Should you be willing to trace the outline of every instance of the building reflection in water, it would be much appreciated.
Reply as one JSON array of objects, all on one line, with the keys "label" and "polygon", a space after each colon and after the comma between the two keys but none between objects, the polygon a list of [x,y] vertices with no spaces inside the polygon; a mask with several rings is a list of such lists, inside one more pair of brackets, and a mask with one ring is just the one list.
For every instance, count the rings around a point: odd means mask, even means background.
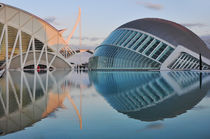
[{"label": "building reflection in water", "polygon": [[206,94],[209,89],[210,77],[210,73],[189,72],[185,71],[173,72],[111,72],[95,71],[91,71],[89,74],[90,79],[93,83],[96,89],[108,102],[111,106],[119,112],[127,115],[132,118],[137,119],[144,121],[153,121],[162,120],[165,118],[171,118],[181,114],[192,108],[202,100]]},{"label": "building reflection in water", "polygon": [[[53,73],[49,72],[38,74],[37,72],[33,73],[29,73],[14,71],[7,71],[4,76],[0,80],[0,134],[3,135],[21,130],[37,122],[46,117],[53,112],[58,108],[62,108],[66,107],[63,104],[64,100],[67,99],[73,107],[76,113],[79,120],[80,129],[82,129],[81,103],[79,107],[77,107],[72,98],[70,92],[70,88],[72,88],[71,79],[72,73],[69,73],[69,71],[54,71]],[[82,97],[80,97],[80,103],[82,101]]]}]

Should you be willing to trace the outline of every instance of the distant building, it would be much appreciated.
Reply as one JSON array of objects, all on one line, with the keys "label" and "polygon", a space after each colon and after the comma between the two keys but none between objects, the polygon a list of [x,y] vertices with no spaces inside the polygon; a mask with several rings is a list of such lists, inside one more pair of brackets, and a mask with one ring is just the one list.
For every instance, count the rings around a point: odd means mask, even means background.
[{"label": "distant building", "polygon": [[[176,23],[162,19],[154,18],[146,18],[129,22],[121,26],[112,32],[102,44],[95,49],[94,56],[89,59],[89,68],[92,69],[143,69],[147,70],[152,69],[156,70],[179,69],[199,69],[201,65],[203,70],[207,70],[210,69],[210,51],[202,40],[190,30]],[[200,62],[199,56],[201,53],[202,59],[202,65]]]}]

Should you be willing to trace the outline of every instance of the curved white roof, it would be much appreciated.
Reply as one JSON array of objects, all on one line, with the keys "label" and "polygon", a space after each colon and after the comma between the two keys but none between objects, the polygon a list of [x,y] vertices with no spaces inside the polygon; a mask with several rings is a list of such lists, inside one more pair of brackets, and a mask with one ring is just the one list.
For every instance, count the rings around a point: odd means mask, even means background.
[{"label": "curved white roof", "polygon": [[60,34],[58,30],[48,23],[40,18],[32,14],[25,11],[8,5],[2,4],[0,4],[0,23],[5,24],[6,24],[9,26],[19,29],[24,32],[32,36],[45,44],[46,44],[52,49],[55,51],[58,51],[58,48],[62,48],[63,46],[68,45],[65,41],[61,34]]}]

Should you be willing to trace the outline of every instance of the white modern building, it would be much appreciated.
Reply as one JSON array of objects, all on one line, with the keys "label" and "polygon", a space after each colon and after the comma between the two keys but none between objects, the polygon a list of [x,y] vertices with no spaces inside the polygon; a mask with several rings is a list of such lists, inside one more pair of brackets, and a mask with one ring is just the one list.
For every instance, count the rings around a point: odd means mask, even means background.
[{"label": "white modern building", "polygon": [[[186,70],[184,69],[196,70],[200,69],[201,65],[203,70],[210,70],[210,51],[207,47],[205,43],[195,34],[191,31],[185,27],[176,23],[167,20],[156,18],[146,18],[129,22],[119,27],[110,34],[104,42],[95,49],[94,56],[89,60],[90,64],[89,68],[95,70],[106,69],[110,70],[115,69],[127,69],[160,70]],[[202,62],[199,60],[202,59]]]},{"label": "white modern building", "polygon": [[55,28],[43,20],[36,16],[20,9],[4,4],[0,4],[0,64],[1,68],[12,69],[40,69],[38,68],[47,69],[71,69],[71,64],[66,60],[66,56],[72,55],[76,52],[68,46],[68,42],[62,37],[63,30],[60,31]]}]

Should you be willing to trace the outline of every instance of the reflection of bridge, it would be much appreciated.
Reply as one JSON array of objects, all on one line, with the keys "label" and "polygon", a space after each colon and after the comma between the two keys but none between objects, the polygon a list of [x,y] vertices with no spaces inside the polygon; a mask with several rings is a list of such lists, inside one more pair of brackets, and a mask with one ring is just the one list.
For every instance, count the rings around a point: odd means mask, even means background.
[{"label": "reflection of bridge", "polygon": [[[209,73],[204,73],[200,76],[200,72],[139,72],[90,72],[90,77],[96,88],[98,92],[99,92],[103,95],[113,108],[122,113],[126,114],[130,117],[138,119],[145,121],[153,121],[173,117],[182,113],[186,112],[186,110],[190,109],[199,102],[205,95],[209,88],[208,83],[210,82]],[[202,86],[200,86],[200,78],[203,78],[202,82]]]},{"label": "reflection of bridge", "polygon": [[48,72],[44,74],[39,74],[36,72],[32,74],[21,72],[11,72],[7,71],[5,77],[0,80],[0,88],[1,86],[0,95],[0,133],[6,134],[20,130],[24,129],[26,127],[30,126],[34,123],[41,120],[43,118],[47,117],[50,113],[54,112],[58,108],[62,108],[64,100],[68,99],[70,103],[73,107],[78,117],[81,130],[82,128],[82,123],[81,106],[82,104],[80,102],[80,111],[77,107],[69,92],[70,88],[65,83],[64,77],[69,74],[67,71],[63,72],[63,71]]}]

